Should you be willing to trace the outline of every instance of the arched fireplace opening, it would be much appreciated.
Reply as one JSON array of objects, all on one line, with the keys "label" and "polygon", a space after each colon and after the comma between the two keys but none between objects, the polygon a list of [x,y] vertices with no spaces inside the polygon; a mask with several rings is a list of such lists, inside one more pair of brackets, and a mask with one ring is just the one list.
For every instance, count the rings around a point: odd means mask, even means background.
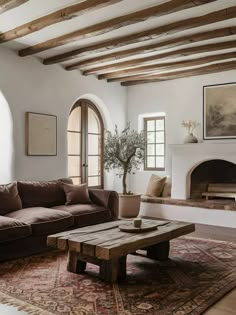
[{"label": "arched fireplace opening", "polygon": [[[202,163],[195,168],[192,172],[191,176],[190,195],[190,199],[199,199],[204,198],[203,194],[209,191],[212,186],[212,190],[219,191],[218,196],[213,194],[208,197],[215,198],[224,198],[232,199],[229,195],[227,197],[227,190],[231,191],[235,189],[235,196],[236,194],[236,164],[232,163],[228,161],[219,159],[209,160]],[[223,190],[220,192],[219,190]]]}]

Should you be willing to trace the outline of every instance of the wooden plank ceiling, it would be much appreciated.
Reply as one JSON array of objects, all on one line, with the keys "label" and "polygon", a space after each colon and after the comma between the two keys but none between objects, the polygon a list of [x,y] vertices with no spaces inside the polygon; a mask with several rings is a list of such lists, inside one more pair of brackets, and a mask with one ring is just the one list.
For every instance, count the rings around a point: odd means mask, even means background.
[{"label": "wooden plank ceiling", "polygon": [[125,86],[134,85],[142,83],[157,82],[236,69],[236,0],[107,0],[85,0],[81,1],[65,0],[0,0],[0,45],[17,50],[20,57],[25,58],[33,55],[48,67],[59,63],[67,71],[80,71],[84,75],[95,75],[100,80],[106,80],[110,82],[119,82]]}]

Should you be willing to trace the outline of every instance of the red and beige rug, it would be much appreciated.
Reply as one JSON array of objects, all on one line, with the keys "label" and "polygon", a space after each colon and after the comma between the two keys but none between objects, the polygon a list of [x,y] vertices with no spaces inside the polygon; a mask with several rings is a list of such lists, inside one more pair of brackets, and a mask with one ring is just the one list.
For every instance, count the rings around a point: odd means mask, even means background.
[{"label": "red and beige rug", "polygon": [[53,252],[49,254],[32,256],[7,262],[0,264],[0,303],[16,306],[27,313],[33,315],[141,315],[145,314],[158,315],[183,315],[187,314],[198,315],[202,313],[232,289],[236,287],[236,243],[208,241],[190,238],[181,238],[172,241],[170,260],[162,263],[146,258],[141,255],[128,256],[128,276],[126,282],[113,285],[106,284],[98,278],[98,270],[96,266],[88,265],[88,272],[83,275],[77,275],[66,271],[66,256],[60,252]]}]

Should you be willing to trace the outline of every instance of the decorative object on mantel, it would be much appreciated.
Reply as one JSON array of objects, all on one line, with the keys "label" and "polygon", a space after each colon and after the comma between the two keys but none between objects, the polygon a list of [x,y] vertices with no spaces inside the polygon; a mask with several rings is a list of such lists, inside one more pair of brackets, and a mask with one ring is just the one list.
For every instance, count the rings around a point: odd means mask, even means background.
[{"label": "decorative object on mantel", "polygon": [[187,129],[188,133],[189,134],[185,137],[184,142],[185,143],[197,143],[198,141],[198,140],[193,134],[194,129],[196,129],[200,124],[199,122],[190,120],[188,121],[184,121],[182,122],[182,126]]},{"label": "decorative object on mantel", "polygon": [[203,89],[204,93],[203,116],[203,138],[207,140],[216,139],[236,139],[236,83],[226,83],[228,84],[223,84],[204,86]]},{"label": "decorative object on mantel", "polygon": [[106,132],[104,152],[104,159],[105,169],[108,171],[112,169],[116,169],[117,173],[116,175],[122,178],[123,192],[122,194],[119,194],[119,216],[124,217],[137,217],[139,212],[141,199],[141,194],[135,194],[127,191],[127,187],[126,180],[128,174],[134,174],[134,169],[139,169],[144,160],[145,141],[145,137],[144,132],[139,133],[135,130],[131,130],[129,123],[126,128],[121,132],[118,131],[118,127],[115,125],[115,132],[113,133],[109,131]]},{"label": "decorative object on mantel", "polygon": [[28,112],[26,114],[26,154],[32,156],[57,156],[57,116],[45,114]]}]

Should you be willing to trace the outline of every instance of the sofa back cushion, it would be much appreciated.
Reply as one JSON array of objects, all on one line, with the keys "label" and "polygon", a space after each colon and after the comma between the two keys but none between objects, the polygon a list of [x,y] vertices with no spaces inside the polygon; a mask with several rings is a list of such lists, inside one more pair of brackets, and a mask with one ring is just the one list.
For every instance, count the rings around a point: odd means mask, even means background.
[{"label": "sofa back cushion", "polygon": [[21,181],[17,182],[19,192],[22,202],[24,208],[37,207],[53,207],[59,205],[65,204],[66,201],[62,183],[59,179],[58,181],[45,181],[33,182],[27,181],[25,182]]},{"label": "sofa back cushion", "polygon": [[19,195],[16,182],[11,183],[6,185],[0,185],[0,215],[4,215],[6,214],[17,210],[22,209],[22,204],[21,199]]}]

